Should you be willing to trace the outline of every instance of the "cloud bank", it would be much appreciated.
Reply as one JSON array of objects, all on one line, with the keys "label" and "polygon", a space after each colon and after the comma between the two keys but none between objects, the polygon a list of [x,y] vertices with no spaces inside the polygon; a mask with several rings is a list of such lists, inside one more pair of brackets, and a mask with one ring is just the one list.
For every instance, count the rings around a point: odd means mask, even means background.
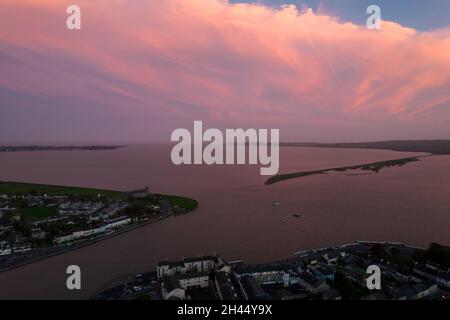
[{"label": "cloud bank", "polygon": [[73,3],[66,1],[5,1],[0,10],[0,121],[1,143],[18,141],[169,142],[170,132],[179,127],[191,127],[193,120],[203,120],[206,126],[229,127],[280,128],[281,139],[287,141],[353,141],[398,138],[429,138],[450,137],[450,30],[422,32],[403,27],[395,22],[383,21],[381,30],[375,31],[354,24],[341,22],[337,18],[290,5],[276,8],[255,4],[232,4],[223,0],[157,0],[135,1],[118,0],[76,1],[82,11],[82,30],[70,31],[65,28],[66,7]]}]

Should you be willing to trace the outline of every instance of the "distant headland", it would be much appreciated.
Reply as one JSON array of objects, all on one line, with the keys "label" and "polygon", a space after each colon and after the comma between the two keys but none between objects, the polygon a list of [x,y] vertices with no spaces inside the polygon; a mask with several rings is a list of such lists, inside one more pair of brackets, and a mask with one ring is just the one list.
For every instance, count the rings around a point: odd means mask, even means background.
[{"label": "distant headland", "polygon": [[[328,148],[350,148],[373,149],[380,149],[405,152],[419,152],[428,153],[431,155],[450,155],[450,140],[392,140],[390,141],[364,142],[352,143],[280,143],[281,146],[290,147],[305,147]],[[313,175],[322,174],[333,171],[360,170],[378,172],[383,168],[395,166],[402,166],[410,162],[418,161],[422,156],[415,156],[406,158],[389,160],[334,168],[327,168],[319,170],[303,171],[279,174],[273,176],[266,180],[265,184],[270,185],[281,181]]]},{"label": "distant headland", "polygon": [[353,148],[376,149],[382,149],[394,151],[413,152],[424,152],[434,154],[450,154],[450,139],[445,139],[439,140],[396,140],[384,141],[368,142],[346,143],[280,143],[281,146],[304,147],[340,148]]},{"label": "distant headland", "polygon": [[420,157],[425,157],[423,156],[416,156],[418,157],[413,157],[383,161],[354,165],[343,167],[328,168],[319,170],[307,171],[303,171],[290,173],[280,174],[275,175],[266,180],[265,184],[268,185],[276,183],[285,180],[319,174],[323,174],[329,172],[335,171],[336,172],[343,172],[349,170],[358,170],[371,171],[377,173],[382,169],[388,167],[398,166],[402,166],[410,162],[418,161]]},{"label": "distant headland", "polygon": [[0,146],[0,152],[21,152],[28,151],[26,152],[33,151],[74,151],[78,150],[91,151],[96,151],[115,150],[120,148],[124,148],[124,146],[91,145],[87,146],[40,146],[37,145],[33,146]]}]

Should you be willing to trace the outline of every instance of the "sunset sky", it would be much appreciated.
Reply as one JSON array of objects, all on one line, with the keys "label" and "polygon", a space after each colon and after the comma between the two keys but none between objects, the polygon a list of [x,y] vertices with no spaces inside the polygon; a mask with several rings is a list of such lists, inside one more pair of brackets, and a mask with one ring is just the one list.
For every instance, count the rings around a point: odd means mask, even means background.
[{"label": "sunset sky", "polygon": [[[170,143],[170,133],[177,128],[192,128],[193,120],[202,120],[205,127],[230,128],[279,128],[282,141],[357,141],[402,139],[450,138],[450,1],[399,0],[395,1],[335,0],[284,1],[280,0],[247,1],[205,0],[0,0],[0,143]],[[369,4],[379,4],[383,20],[381,30],[369,30],[365,27],[366,9]],[[66,7],[71,4],[80,5],[82,13],[82,30],[66,29]]]}]

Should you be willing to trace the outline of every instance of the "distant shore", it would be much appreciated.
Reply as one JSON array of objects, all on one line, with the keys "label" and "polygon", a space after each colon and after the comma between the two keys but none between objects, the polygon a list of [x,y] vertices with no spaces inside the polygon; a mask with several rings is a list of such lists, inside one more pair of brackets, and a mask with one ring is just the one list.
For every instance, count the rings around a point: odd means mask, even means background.
[{"label": "distant shore", "polygon": [[115,150],[120,148],[124,148],[125,146],[92,145],[80,146],[39,146],[0,146],[0,152],[18,152],[53,151],[100,151]]},{"label": "distant shore", "polygon": [[325,148],[370,149],[398,151],[401,152],[413,152],[428,153],[428,155],[417,156],[399,159],[395,159],[370,163],[361,164],[334,168],[328,168],[319,170],[295,172],[275,175],[266,180],[265,184],[269,185],[286,180],[335,171],[340,172],[355,169],[377,172],[384,168],[394,166],[402,166],[410,162],[417,161],[422,157],[434,155],[450,155],[450,139],[435,139],[433,140],[397,140],[366,142],[344,143],[322,143],[288,142],[280,143],[280,146],[287,147],[302,147]]},{"label": "distant shore", "polygon": [[304,147],[327,148],[352,148],[371,149],[386,150],[408,152],[421,152],[444,155],[445,154],[450,155],[450,139],[435,139],[433,140],[394,140],[384,141],[366,142],[344,143],[303,143],[305,142],[280,143],[280,146],[289,147]]},{"label": "distant shore", "polygon": [[361,170],[377,172],[382,169],[387,167],[396,166],[402,166],[410,162],[418,161],[420,157],[426,157],[424,156],[415,156],[406,158],[389,160],[370,163],[361,164],[341,167],[329,168],[319,170],[307,171],[302,171],[290,173],[280,174],[273,176],[266,180],[265,184],[270,185],[282,181],[297,178],[308,176],[312,175],[321,174],[334,171],[338,172],[342,172],[348,170]]}]

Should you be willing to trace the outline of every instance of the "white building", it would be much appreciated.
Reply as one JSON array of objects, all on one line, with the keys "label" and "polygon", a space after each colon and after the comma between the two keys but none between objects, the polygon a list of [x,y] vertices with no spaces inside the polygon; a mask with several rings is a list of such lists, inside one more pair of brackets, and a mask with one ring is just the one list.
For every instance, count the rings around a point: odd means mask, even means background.
[{"label": "white building", "polygon": [[17,244],[12,247],[12,251],[15,253],[23,253],[27,252],[31,250],[31,245],[29,244]]},{"label": "white building", "polygon": [[416,291],[416,295],[415,299],[422,299],[430,296],[434,294],[438,291],[437,286],[437,284],[432,280],[428,280],[414,286],[414,290]]},{"label": "white building", "polygon": [[119,218],[112,220],[108,221],[105,227],[107,230],[117,228],[128,224],[131,223],[131,218],[127,218],[119,217]]},{"label": "white building", "polygon": [[47,234],[45,231],[38,227],[37,228],[33,228],[32,231],[31,238],[34,239],[45,239],[45,238]]},{"label": "white building", "polygon": [[169,276],[163,278],[161,287],[164,300],[165,299],[178,299],[182,300],[185,299],[186,291],[193,288],[206,288],[210,285],[209,278],[209,272],[197,272],[193,273],[182,274]]},{"label": "white building", "polygon": [[341,253],[337,252],[328,252],[323,255],[324,260],[328,263],[326,264],[336,264],[339,258],[342,256]]},{"label": "white building", "polygon": [[11,254],[11,249],[10,245],[8,241],[4,241],[0,242],[0,256],[8,255]]},{"label": "white building", "polygon": [[164,277],[180,274],[184,274],[192,272],[205,272],[209,273],[215,269],[216,265],[216,259],[211,256],[200,256],[202,257],[189,258],[179,261],[172,262],[168,261],[159,262],[157,266],[157,273],[158,279],[162,279]]},{"label": "white building", "polygon": [[96,228],[85,230],[76,231],[71,234],[58,237],[54,239],[54,243],[59,244],[66,242],[74,241],[80,239],[97,235],[99,234],[108,232],[109,230],[124,226],[132,222],[131,218],[128,217],[126,218],[121,217],[110,221],[104,225]]},{"label": "white building", "polygon": [[144,189],[140,190],[134,190],[127,192],[127,195],[132,198],[143,198],[150,197],[151,195],[150,191],[148,186],[147,185]]},{"label": "white building", "polygon": [[195,288],[205,288],[209,286],[209,272],[199,272],[195,273],[189,273],[181,275],[178,275],[177,278],[181,287],[186,290],[188,289]]},{"label": "white building", "polygon": [[162,281],[161,288],[162,294],[164,299],[167,300],[184,300],[185,298],[185,289],[181,288],[181,287],[176,277],[172,276],[171,277],[167,277]]},{"label": "white building", "polygon": [[450,272],[440,272],[436,278],[436,281],[439,286],[445,288],[450,288]]},{"label": "white building", "polygon": [[238,270],[237,272],[240,277],[245,276],[251,276],[255,278],[259,284],[272,284],[281,283],[285,286],[289,286],[290,282],[290,276],[289,272],[285,271],[284,268],[275,266],[258,266],[254,267],[250,265],[249,267],[245,267]]}]

